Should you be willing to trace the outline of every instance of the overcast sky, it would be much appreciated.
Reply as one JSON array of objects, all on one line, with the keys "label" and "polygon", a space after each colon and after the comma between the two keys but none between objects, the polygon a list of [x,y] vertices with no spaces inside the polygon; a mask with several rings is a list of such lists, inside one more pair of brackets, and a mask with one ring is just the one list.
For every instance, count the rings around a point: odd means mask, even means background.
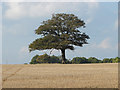
[{"label": "overcast sky", "polygon": [[[36,54],[41,55],[45,53],[50,54],[50,50],[40,51],[34,51],[30,53],[29,54],[28,48],[29,44],[37,38],[41,37],[37,35],[33,31],[38,28],[43,20],[47,20],[50,19],[52,14],[55,13],[64,13],[71,14],[71,13],[77,16],[81,19],[85,21],[86,25],[86,28],[81,28],[80,30],[84,32],[90,36],[90,40],[88,40],[89,44],[82,47],[75,47],[75,51],[67,50],[66,51],[66,57],[67,59],[71,59],[74,57],[88,57],[86,58],[92,57],[96,57],[100,59],[107,58],[113,58],[118,56],[118,7],[118,3],[116,2],[80,2],[70,3],[66,2],[62,3],[62,2],[57,3],[57,2],[54,3],[50,2],[36,3],[31,2],[15,3],[16,2],[9,3],[6,2],[2,3],[2,6],[0,4],[0,10],[1,8],[2,7],[2,41],[2,52],[3,56],[2,61],[5,65],[6,63],[13,64],[21,64],[30,62],[31,58],[36,55]],[[55,56],[61,55],[60,51],[54,50],[51,55],[57,55]]]}]

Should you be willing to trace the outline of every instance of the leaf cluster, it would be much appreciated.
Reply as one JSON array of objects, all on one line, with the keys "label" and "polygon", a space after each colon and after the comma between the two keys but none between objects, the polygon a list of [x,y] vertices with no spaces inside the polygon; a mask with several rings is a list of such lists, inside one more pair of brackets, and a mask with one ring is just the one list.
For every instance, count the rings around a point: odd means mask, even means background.
[{"label": "leaf cluster", "polygon": [[81,46],[82,48],[83,44],[88,44],[87,39],[89,39],[89,36],[84,33],[80,32],[79,28],[81,27],[85,27],[85,22],[83,20],[79,19],[78,18],[78,17],[73,14],[66,14],[62,13],[60,14],[53,14],[51,19],[42,22],[42,25],[39,26],[38,29],[35,30],[35,34],[40,35],[44,38],[35,39],[37,40],[33,41],[29,46],[29,50],[31,51],[36,50],[53,49],[51,48],[58,49],[69,49],[74,50],[74,49],[73,45],[80,46]]}]

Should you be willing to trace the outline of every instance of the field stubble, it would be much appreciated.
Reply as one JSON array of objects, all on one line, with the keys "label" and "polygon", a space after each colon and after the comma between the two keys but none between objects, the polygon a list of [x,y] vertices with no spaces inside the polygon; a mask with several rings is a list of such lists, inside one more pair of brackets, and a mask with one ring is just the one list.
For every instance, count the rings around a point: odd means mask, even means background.
[{"label": "field stubble", "polygon": [[45,64],[27,65],[2,65],[2,87],[5,88],[118,88],[118,64],[113,63],[111,64]]}]

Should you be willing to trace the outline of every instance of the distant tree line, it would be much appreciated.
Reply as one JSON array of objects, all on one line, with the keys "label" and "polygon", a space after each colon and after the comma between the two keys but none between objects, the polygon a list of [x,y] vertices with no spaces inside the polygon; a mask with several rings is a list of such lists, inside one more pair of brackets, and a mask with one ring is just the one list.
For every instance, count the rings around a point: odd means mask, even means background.
[{"label": "distant tree line", "polygon": [[[71,60],[67,60],[66,58],[66,64],[77,64],[92,63],[116,63],[120,62],[120,58],[119,57],[113,58],[105,58],[102,60],[96,59],[98,58],[92,57],[88,58],[88,59],[84,57],[76,57]],[[44,54],[42,55],[38,56],[40,55],[35,55],[32,59],[30,63],[31,64],[35,64],[50,63],[62,63],[62,57],[60,56],[53,56],[55,55],[51,56],[47,55],[48,54]]]}]

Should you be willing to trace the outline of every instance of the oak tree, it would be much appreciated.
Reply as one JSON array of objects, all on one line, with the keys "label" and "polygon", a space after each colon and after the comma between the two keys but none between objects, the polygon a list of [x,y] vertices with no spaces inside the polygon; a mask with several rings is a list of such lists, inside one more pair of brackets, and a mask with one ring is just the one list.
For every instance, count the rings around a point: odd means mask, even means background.
[{"label": "oak tree", "polygon": [[29,51],[40,50],[50,49],[54,49],[61,50],[62,56],[62,63],[64,64],[66,61],[65,54],[65,50],[67,49],[74,50],[74,46],[78,46],[82,47],[84,43],[85,44],[88,44],[87,39],[89,39],[89,36],[86,34],[81,32],[80,29],[81,27],[85,28],[85,22],[73,14],[70,14],[60,13],[58,14],[53,14],[51,19],[46,20],[48,21],[43,21],[41,25],[35,30],[35,34],[39,35],[42,37],[40,38],[39,38],[32,42],[29,46]]}]

